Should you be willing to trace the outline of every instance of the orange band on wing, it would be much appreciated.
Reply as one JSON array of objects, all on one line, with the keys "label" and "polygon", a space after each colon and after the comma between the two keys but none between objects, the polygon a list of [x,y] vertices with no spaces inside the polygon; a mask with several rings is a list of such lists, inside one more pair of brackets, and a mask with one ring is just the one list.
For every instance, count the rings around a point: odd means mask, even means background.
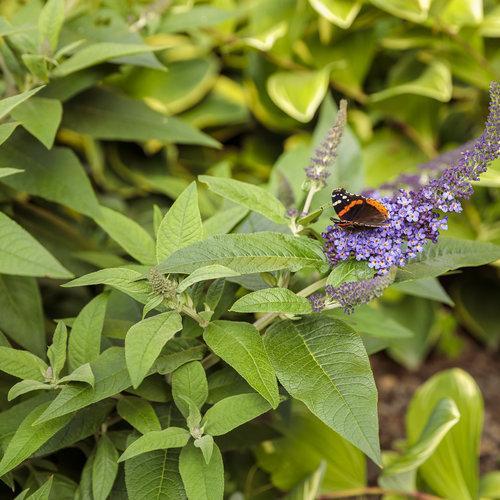
[{"label": "orange band on wing", "polygon": [[364,203],[363,202],[363,200],[359,199],[353,201],[338,213],[338,216],[341,217],[356,205]]},{"label": "orange band on wing", "polygon": [[376,200],[371,198],[367,198],[366,201],[366,202],[374,207],[378,210],[386,217],[389,215],[388,211],[384,205]]}]

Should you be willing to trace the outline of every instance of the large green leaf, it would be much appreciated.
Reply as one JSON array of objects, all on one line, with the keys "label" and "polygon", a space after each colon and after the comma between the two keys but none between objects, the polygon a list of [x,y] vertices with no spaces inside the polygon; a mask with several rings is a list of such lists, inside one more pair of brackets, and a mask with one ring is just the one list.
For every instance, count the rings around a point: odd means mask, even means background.
[{"label": "large green leaf", "polygon": [[203,228],[198,203],[198,196],[196,183],[192,182],[179,196],[170,208],[161,222],[157,232],[156,255],[157,261],[160,262],[169,256],[176,250],[203,239]]},{"label": "large green leaf", "polygon": [[23,228],[3,213],[0,212],[0,273],[27,276],[59,278],[69,278],[73,276],[71,272],[66,269],[36,240]]},{"label": "large green leaf", "polygon": [[274,103],[286,113],[297,120],[305,123],[311,120],[326,94],[328,86],[330,70],[328,66],[318,71],[284,72],[273,73],[267,83],[267,90]]},{"label": "large green leaf", "polygon": [[388,476],[405,472],[416,469],[430,457],[451,428],[459,422],[460,416],[458,409],[454,401],[448,398],[444,398],[437,403],[434,408],[417,441],[406,449],[401,456],[391,462],[384,470],[384,475]]},{"label": "large green leaf", "polygon": [[451,306],[455,305],[437,278],[421,278],[423,279],[411,280],[392,284],[390,289],[395,289],[404,293],[411,295],[441,302]]},{"label": "large green leaf", "polygon": [[226,277],[232,277],[240,275],[238,272],[224,266],[216,264],[209,266],[199,268],[191,273],[190,275],[180,282],[177,288],[177,292],[180,293],[186,290],[190,286],[196,283],[203,281],[216,279]]},{"label": "large green leaf", "polygon": [[210,323],[205,330],[203,337],[210,349],[232,367],[258,392],[266,399],[274,409],[279,405],[279,396],[276,376],[268,355],[265,350],[262,338],[256,328],[249,323],[219,320]]},{"label": "large green leaf", "polygon": [[192,402],[199,410],[207,399],[208,393],[207,381],[205,371],[201,363],[197,361],[192,361],[181,366],[172,373],[171,384],[172,382],[172,395],[177,406],[186,419],[190,412],[187,400]]},{"label": "large green leaf", "polygon": [[248,394],[241,394],[222,399],[207,410],[202,421],[202,426],[207,434],[217,436],[225,434],[268,411],[271,409],[269,404],[261,395],[254,393]]},{"label": "large green leaf", "polygon": [[82,134],[87,134],[96,139],[101,139],[127,141],[145,141],[156,139],[161,141],[185,144],[196,144],[214,147],[218,147],[219,143],[207,135],[188,125],[175,117],[168,117],[151,109],[144,102],[101,89],[92,89],[76,97],[65,105],[63,121],[63,126]]},{"label": "large green leaf", "polygon": [[348,29],[349,28],[359,12],[362,2],[359,0],[354,1],[348,0],[309,0],[309,2],[314,9],[322,16],[332,23],[344,29]]},{"label": "large green leaf", "polygon": [[135,221],[120,213],[106,207],[100,207],[100,214],[95,220],[110,236],[114,240],[128,253],[140,262],[146,264],[152,264],[156,263],[154,242],[150,235]]},{"label": "large green leaf", "polygon": [[319,496],[326,467],[325,462],[321,462],[317,470],[304,479],[289,492],[284,498],[287,500],[314,500]]},{"label": "large green leaf", "polygon": [[106,500],[110,493],[116,478],[118,471],[118,453],[110,438],[104,433],[98,441],[92,467],[92,491],[94,500]]},{"label": "large green leaf", "polygon": [[216,25],[240,15],[239,9],[219,8],[208,5],[195,5],[187,10],[173,11],[175,10],[168,11],[162,20],[159,32],[166,33],[182,32],[190,30],[210,27]]},{"label": "large green leaf", "polygon": [[47,44],[53,53],[57,48],[60,32],[64,22],[65,12],[64,0],[48,0],[42,9],[38,21],[38,37],[39,45],[45,50]]},{"label": "large green leaf", "polygon": [[460,369],[455,368],[436,374],[417,390],[410,404],[406,418],[408,441],[409,446],[414,445],[422,435],[426,424],[436,404],[444,398],[449,398],[454,401],[460,415],[460,420],[445,436],[434,452],[420,468],[419,471],[425,481],[432,489],[436,493],[441,496],[458,500],[468,500],[477,497],[479,482],[478,453],[483,422],[484,413],[482,397],[480,391],[472,377]]},{"label": "large green leaf", "polygon": [[375,5],[381,9],[385,10],[395,16],[415,22],[419,23],[425,21],[427,17],[430,4],[429,0],[369,0]]},{"label": "large green leaf", "polygon": [[317,315],[297,321],[285,320],[274,324],[268,329],[264,338],[265,345],[280,381],[287,391],[295,398],[305,403],[312,412],[338,433],[358,447],[378,464],[381,463],[378,435],[377,392],[367,355],[360,337],[351,328],[341,321],[321,315]]},{"label": "large green leaf", "polygon": [[69,385],[63,388],[56,398],[43,413],[38,419],[38,423],[46,422],[64,415],[68,414],[114,395],[128,388],[131,384],[125,363],[124,348],[112,347],[102,353],[91,365],[92,371],[95,377],[95,382],[94,387],[88,385],[82,384]]},{"label": "large green leaf", "polygon": [[19,122],[24,128],[34,136],[48,149],[52,148],[57,130],[60,124],[62,116],[62,106],[59,100],[40,97],[33,97],[15,108],[11,113],[12,118]]},{"label": "large green leaf", "polygon": [[170,311],[147,318],[137,323],[130,328],[125,339],[125,354],[128,371],[134,388],[137,388],[146,376],[156,360],[165,344],[179,331],[182,329],[182,319],[178,312]]},{"label": "large green leaf", "polygon": [[210,190],[225,198],[263,215],[267,218],[279,224],[287,224],[287,220],[285,216],[285,208],[281,202],[277,199],[268,191],[258,186],[232,179],[227,178],[207,176],[199,176],[199,180],[207,184]]},{"label": "large green leaf", "polygon": [[213,236],[217,234],[228,234],[247,214],[249,210],[242,206],[236,206],[226,210],[226,209],[221,210],[209,218],[203,221],[204,232],[207,237]]},{"label": "large green leaf", "polygon": [[130,459],[125,462],[125,478],[128,500],[146,500],[168,498],[183,500],[186,498],[181,478],[179,473],[178,458],[178,451],[169,449],[150,452]]},{"label": "large green leaf", "polygon": [[186,445],[190,437],[189,432],[185,429],[177,427],[169,427],[167,429],[149,432],[140,437],[131,444],[119,458],[119,462],[127,460],[141,454],[156,450],[182,447]]},{"label": "large green leaf", "polygon": [[217,264],[226,266],[237,271],[242,274],[247,274],[285,269],[296,271],[305,267],[313,267],[322,271],[326,270],[327,266],[325,257],[320,244],[312,240],[280,233],[261,232],[253,234],[240,234],[216,235],[202,242],[193,244],[185,248],[175,252],[157,267],[160,272],[190,273],[201,267]]},{"label": "large green leaf", "polygon": [[120,416],[136,429],[143,434],[153,431],[157,431],[161,430],[160,423],[152,405],[144,399],[135,397],[127,396],[119,399],[117,406],[117,411]]},{"label": "large green leaf", "polygon": [[182,479],[188,498],[200,500],[222,500],[224,491],[224,471],[221,453],[217,445],[214,444],[212,455],[209,463],[207,464],[200,449],[196,448],[193,443],[190,443],[182,449],[179,462],[179,468]]},{"label": "large green leaf", "polygon": [[37,407],[28,414],[20,424],[17,430],[9,443],[0,463],[0,476],[2,476],[17,466],[34,453],[57,432],[69,422],[71,415],[64,415],[38,425],[35,422],[46,409],[48,405],[48,402]]},{"label": "large green leaf", "polygon": [[366,459],[360,451],[313,415],[301,404],[294,400],[291,413],[287,419],[278,420],[273,425],[280,434],[270,442],[271,447],[266,442],[257,448],[256,452],[259,467],[270,473],[272,482],[279,489],[287,491],[308,474],[313,473],[323,460],[326,464],[323,487],[325,491],[338,491],[356,489],[366,485]]},{"label": "large green leaf", "polygon": [[273,312],[293,314],[306,314],[312,312],[311,305],[307,299],[296,294],[290,290],[285,288],[269,288],[258,290],[245,295],[236,301],[231,308],[231,311],[238,312]]},{"label": "large green leaf", "polygon": [[88,216],[93,217],[99,215],[99,206],[94,192],[86,174],[76,155],[69,149],[56,147],[48,150],[39,142],[19,129],[0,147],[0,167],[14,167],[24,170],[23,175],[16,175],[3,178],[1,182],[18,191],[25,192],[69,207]]},{"label": "large green leaf", "polygon": [[4,118],[7,115],[14,109],[42,89],[42,85],[41,87],[37,87],[19,94],[5,98],[0,100],[0,119]]},{"label": "large green leaf", "polygon": [[20,345],[38,356],[44,356],[46,344],[44,322],[44,318],[40,293],[35,279],[26,277],[0,275],[0,311],[0,330]]},{"label": "large green leaf", "polygon": [[92,44],[85,47],[63,62],[53,71],[53,76],[58,77],[62,77],[89,67],[108,61],[126,56],[148,53],[161,48],[145,45],[127,44],[106,42]]},{"label": "large green leaf", "polygon": [[500,258],[500,246],[490,243],[478,241],[456,239],[442,237],[437,244],[429,244],[426,250],[416,259],[410,262],[403,268],[399,270],[395,281],[404,281],[412,279],[420,279],[428,277],[434,277],[451,270],[457,269],[461,267],[478,266],[490,263]]},{"label": "large green leaf", "polygon": [[68,351],[68,362],[70,370],[72,371],[85,364],[94,361],[100,355],[101,341],[101,336],[108,298],[108,294],[104,293],[99,295],[93,299],[80,311],[73,324],[69,338]]}]

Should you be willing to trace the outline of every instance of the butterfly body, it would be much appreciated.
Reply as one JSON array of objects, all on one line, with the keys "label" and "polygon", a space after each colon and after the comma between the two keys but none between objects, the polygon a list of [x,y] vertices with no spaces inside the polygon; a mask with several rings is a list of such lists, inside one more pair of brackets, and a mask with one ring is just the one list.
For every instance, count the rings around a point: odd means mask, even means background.
[{"label": "butterfly body", "polygon": [[388,223],[389,212],[385,206],[380,202],[374,199],[355,194],[350,193],[341,188],[332,191],[332,205],[338,215],[338,219],[331,219],[339,227],[353,229],[367,229],[383,227]]}]

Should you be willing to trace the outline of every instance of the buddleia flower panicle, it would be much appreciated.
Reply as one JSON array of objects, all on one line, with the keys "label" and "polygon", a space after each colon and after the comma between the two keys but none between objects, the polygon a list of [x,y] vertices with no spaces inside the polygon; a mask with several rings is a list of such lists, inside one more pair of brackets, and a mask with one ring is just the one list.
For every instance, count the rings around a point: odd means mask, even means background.
[{"label": "buddleia flower panicle", "polygon": [[177,282],[169,279],[159,272],[157,269],[153,267],[149,270],[148,280],[150,284],[153,294],[164,297],[166,299],[174,299],[176,295]]},{"label": "buddleia flower panicle", "polygon": [[473,192],[471,181],[477,181],[481,173],[485,172],[489,163],[500,156],[500,82],[493,82],[490,88],[490,110],[483,134],[467,149],[435,178],[431,179],[424,185],[408,190],[400,189],[391,196],[379,198],[389,211],[388,224],[383,227],[370,230],[352,231],[329,225],[323,235],[325,252],[332,265],[353,258],[359,261],[367,261],[369,266],[375,270],[378,275],[384,275],[394,266],[401,267],[422,252],[427,242],[437,243],[440,230],[447,229],[447,218],[444,214],[451,212],[459,212],[463,209],[459,200],[469,198]]},{"label": "buddleia flower panicle", "polygon": [[325,307],[325,302],[326,298],[324,294],[323,294],[319,292],[313,294],[308,297],[313,312],[321,312]]},{"label": "buddleia flower panicle", "polygon": [[390,271],[383,275],[378,275],[373,278],[354,282],[347,282],[335,287],[329,286],[325,287],[326,294],[341,305],[346,313],[351,314],[355,306],[366,303],[381,296],[383,292],[394,280],[396,272],[396,268],[392,268]]},{"label": "buddleia flower panicle", "polygon": [[338,150],[346,123],[347,115],[347,100],[340,100],[339,108],[335,122],[321,143],[316,149],[312,158],[309,166],[305,168],[306,177],[311,181],[317,183],[319,190],[326,185],[326,181],[330,174],[329,168],[334,162],[337,156]]}]

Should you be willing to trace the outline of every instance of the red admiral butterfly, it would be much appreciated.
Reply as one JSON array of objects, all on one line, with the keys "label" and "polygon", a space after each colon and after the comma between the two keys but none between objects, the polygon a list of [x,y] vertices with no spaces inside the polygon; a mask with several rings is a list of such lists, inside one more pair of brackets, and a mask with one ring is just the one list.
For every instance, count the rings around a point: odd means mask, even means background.
[{"label": "red admiral butterfly", "polygon": [[336,225],[342,228],[353,228],[366,229],[386,226],[389,213],[386,207],[380,202],[374,199],[350,193],[341,188],[332,191],[332,204],[338,216],[338,219],[330,218]]}]

